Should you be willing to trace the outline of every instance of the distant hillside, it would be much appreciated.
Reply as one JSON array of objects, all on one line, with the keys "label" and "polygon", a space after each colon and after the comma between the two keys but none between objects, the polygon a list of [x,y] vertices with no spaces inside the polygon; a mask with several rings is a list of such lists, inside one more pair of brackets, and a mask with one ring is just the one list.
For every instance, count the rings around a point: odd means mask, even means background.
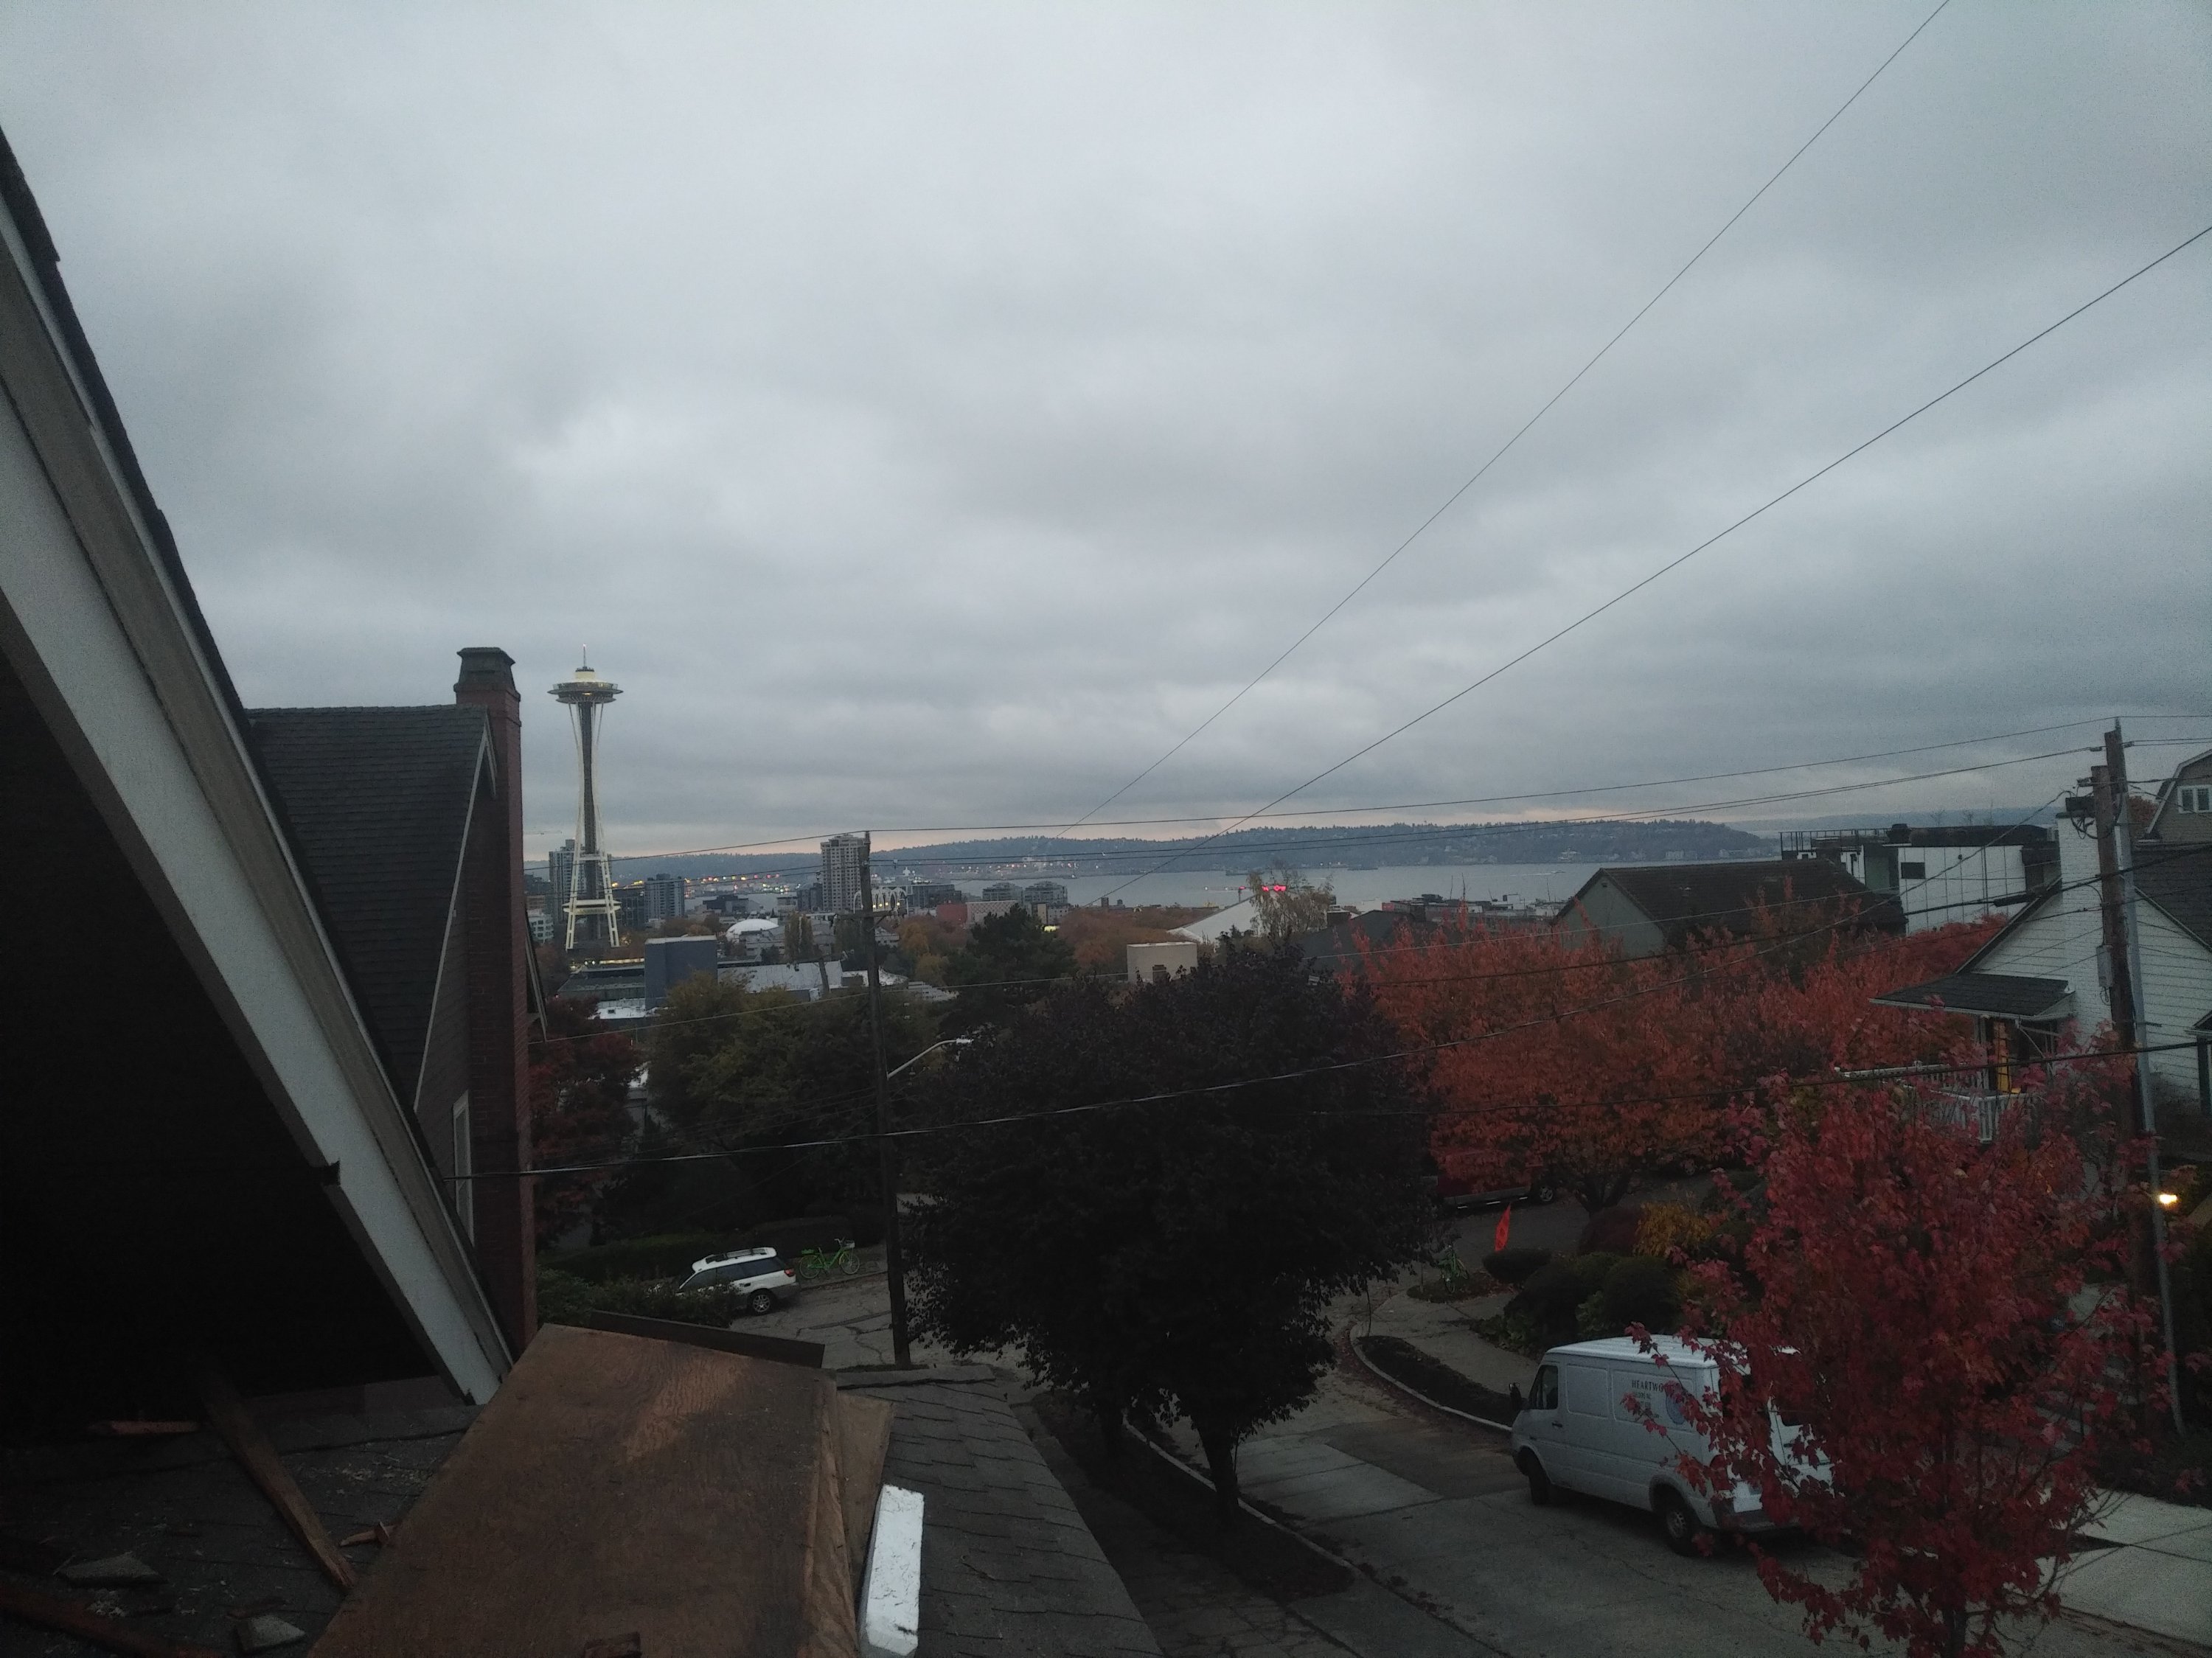
[{"label": "distant hillside", "polygon": [[[1632,862],[1741,857],[1771,848],[1771,841],[1724,824],[1691,819],[1608,823],[1525,823],[1455,825],[1402,823],[1340,828],[1253,827],[1220,836],[1162,840],[1020,836],[907,848],[879,844],[875,859],[879,871],[908,870],[932,878],[987,873],[1015,867],[1065,874],[1111,874],[1164,864],[1168,870],[1249,871],[1277,858],[1306,869],[1398,867],[1491,863]],[[805,879],[816,865],[811,852],[615,859],[616,878],[625,881],[662,872],[689,876],[783,872]]]}]

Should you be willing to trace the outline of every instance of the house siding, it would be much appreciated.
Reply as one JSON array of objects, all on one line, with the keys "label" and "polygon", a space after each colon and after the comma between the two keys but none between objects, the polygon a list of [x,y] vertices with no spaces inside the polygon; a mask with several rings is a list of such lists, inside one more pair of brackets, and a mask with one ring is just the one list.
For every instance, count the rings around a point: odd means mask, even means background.
[{"label": "house siding", "polygon": [[[2094,841],[2061,823],[2062,887],[1972,963],[1974,972],[2065,980],[2069,984],[2071,1011],[2082,1042],[2111,1017],[2109,993],[2100,982],[2100,914]],[[2143,1004],[2151,1045],[2190,1041],[2191,1026],[2212,1007],[2212,951],[2170,920],[2154,904],[2137,900],[2144,989]],[[2149,1056],[2153,1077],[2164,1085],[2160,1102],[2178,1100],[2202,1111],[2197,1058],[2191,1048]]]},{"label": "house siding", "polygon": [[469,1089],[469,1017],[464,919],[458,902],[450,917],[440,965],[437,990],[426,1038],[422,1068],[413,1106],[440,1175],[449,1179],[454,1175],[452,1121],[454,1102]]},{"label": "house siding", "polygon": [[1583,891],[1577,905],[1561,915],[1557,926],[1560,938],[1577,947],[1587,944],[1594,937],[1616,945],[1623,955],[1633,957],[1657,955],[1666,947],[1665,930],[1653,921],[1607,878],[1601,875]]}]

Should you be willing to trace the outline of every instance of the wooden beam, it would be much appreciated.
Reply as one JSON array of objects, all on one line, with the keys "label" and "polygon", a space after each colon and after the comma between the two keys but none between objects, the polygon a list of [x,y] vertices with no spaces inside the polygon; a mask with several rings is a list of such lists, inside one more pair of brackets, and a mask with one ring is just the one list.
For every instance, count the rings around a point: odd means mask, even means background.
[{"label": "wooden beam", "polygon": [[24,1622],[71,1636],[106,1650],[137,1658],[224,1658],[213,1649],[169,1642],[98,1614],[83,1606],[12,1583],[0,1582],[0,1610]]},{"label": "wooden beam", "polygon": [[874,1519],[895,1411],[890,1402],[842,1391],[836,1399],[842,1515],[855,1600],[866,1574],[870,1534]]},{"label": "wooden beam", "polygon": [[645,1658],[721,1652],[754,1658],[858,1658],[856,1624],[837,1466],[836,1388],[822,1372],[672,1343],[558,1324],[545,1326],[422,1491],[375,1568],[337,1611],[314,1648],[314,1658],[384,1658],[392,1654],[467,1654],[471,1658],[577,1658],[591,1643],[635,1640]]},{"label": "wooden beam", "polygon": [[357,1581],[356,1573],[234,1389],[212,1362],[204,1362],[198,1372],[198,1389],[210,1421],[251,1479],[260,1489],[328,1579],[343,1592],[351,1591]]},{"label": "wooden beam", "polygon": [[825,1349],[822,1344],[786,1338],[760,1335],[712,1327],[592,1309],[587,1315],[587,1327],[677,1343],[746,1357],[817,1369],[822,1368]]}]

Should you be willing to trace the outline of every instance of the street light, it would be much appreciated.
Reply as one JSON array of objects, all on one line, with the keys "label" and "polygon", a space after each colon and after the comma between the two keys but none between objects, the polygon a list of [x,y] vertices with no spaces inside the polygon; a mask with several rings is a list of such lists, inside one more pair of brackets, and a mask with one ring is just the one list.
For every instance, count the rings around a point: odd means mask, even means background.
[{"label": "street light", "polygon": [[964,1047],[972,1043],[973,1039],[963,1036],[945,1039],[931,1045],[886,1072],[886,1080],[897,1075],[932,1053],[947,1047]]},{"label": "street light", "polygon": [[[902,1369],[911,1363],[895,1158],[890,1125],[889,1084],[891,1078],[939,1048],[969,1045],[970,1038],[957,1037],[939,1041],[893,1068],[879,1071],[878,1088],[879,1173],[883,1192],[886,1273],[895,1363]],[[869,953],[872,996],[876,994],[872,927]],[[879,1021],[876,1023],[878,1065],[883,1064]]]}]

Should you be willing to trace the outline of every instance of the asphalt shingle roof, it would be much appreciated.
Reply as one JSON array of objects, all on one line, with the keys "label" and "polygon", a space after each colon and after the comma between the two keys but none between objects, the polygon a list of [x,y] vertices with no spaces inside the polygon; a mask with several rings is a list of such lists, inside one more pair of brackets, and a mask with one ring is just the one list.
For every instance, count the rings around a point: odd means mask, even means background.
[{"label": "asphalt shingle roof", "polygon": [[999,1378],[982,1367],[960,1367],[928,1373],[860,1373],[840,1376],[840,1387],[884,1399],[896,1412],[884,1476],[887,1483],[921,1492],[925,1497],[921,1651],[943,1658],[1158,1658],[1160,1648],[1069,1497],[1021,1427]]},{"label": "asphalt shingle roof", "polygon": [[1879,1005],[1931,1008],[1940,1003],[1946,1011],[1996,1017],[2033,1020],[2046,1015],[2069,993],[2069,981],[2060,979],[1967,972],[1961,972],[1930,981],[1895,990],[1873,999]]},{"label": "asphalt shingle roof", "polygon": [[2139,896],[2157,905],[2166,915],[2209,949],[2212,949],[2212,842],[2169,845],[2148,839],[2136,846],[2136,883]]},{"label": "asphalt shingle roof", "polygon": [[402,1099],[411,1103],[427,1036],[451,903],[461,864],[472,792],[488,727],[481,709],[459,705],[417,707],[251,710],[246,719],[260,766],[348,976]]},{"label": "asphalt shingle roof", "polygon": [[1871,926],[1902,924],[1893,902],[1874,894],[1838,865],[1820,858],[1798,859],[1609,867],[1597,871],[1591,880],[1606,878],[1665,932],[1669,946],[1678,945],[1696,933],[1715,932],[1747,932],[1761,907],[1772,912],[1847,899],[1863,901],[1863,919]]}]

